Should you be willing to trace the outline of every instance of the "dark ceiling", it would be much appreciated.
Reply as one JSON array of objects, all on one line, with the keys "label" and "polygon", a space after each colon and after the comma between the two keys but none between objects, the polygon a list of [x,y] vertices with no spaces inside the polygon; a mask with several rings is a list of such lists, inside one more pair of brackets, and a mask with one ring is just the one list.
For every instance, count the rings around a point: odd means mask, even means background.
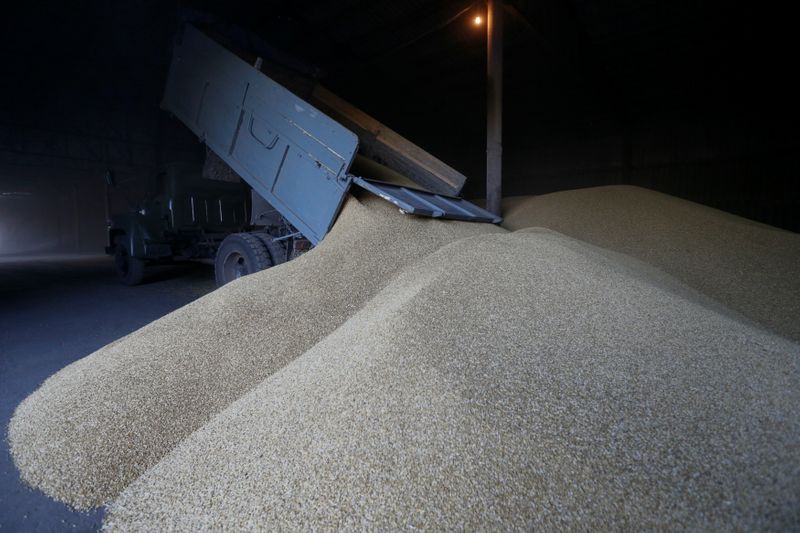
[{"label": "dark ceiling", "polygon": [[[485,9],[482,3],[456,0],[385,2],[371,0],[301,1],[186,0],[171,2],[156,0],[47,2],[31,0],[8,9],[3,20],[2,60],[8,71],[4,108],[16,108],[12,97],[29,97],[32,90],[52,94],[54,78],[82,76],[88,84],[127,83],[160,85],[169,56],[169,42],[181,12],[201,12],[252,31],[275,46],[319,68],[325,82],[388,122],[428,116],[432,122],[455,119],[458,127],[481,127],[484,107],[485,45],[484,28],[472,25],[471,18]],[[787,112],[795,110],[794,47],[790,14],[735,2],[626,0],[510,0],[506,2],[505,87],[507,127],[511,132],[538,124],[567,127],[590,117],[624,117],[682,109],[701,110],[707,114]],[[32,88],[24,80],[38,77]]]},{"label": "dark ceiling", "polygon": [[[721,123],[744,128],[764,119],[779,125],[775,143],[798,115],[793,35],[790,14],[735,2],[669,0],[508,0],[505,11],[505,142],[508,149],[525,145],[530,138],[596,135],[596,123],[613,123],[618,128],[657,117],[684,117],[688,121]],[[383,121],[422,144],[448,156],[443,136],[476,154],[470,168],[480,167],[485,107],[485,28],[472,25],[471,19],[485,10],[484,2],[412,0],[401,2],[342,0],[335,2],[263,2],[254,7],[250,2],[195,0],[182,3],[182,7],[210,13],[246,28],[320,69],[323,82]]]},{"label": "dark ceiling", "polygon": [[[524,100],[545,112],[554,109],[553,103],[575,108],[606,106],[615,112],[630,113],[654,106],[712,106],[716,111],[733,104],[747,104],[744,97],[771,94],[787,95],[795,86],[790,64],[794,49],[787,14],[732,2],[627,0],[511,0],[506,3],[506,95],[513,100]],[[334,2],[249,2],[186,1],[181,5],[208,12],[252,30],[274,44],[319,67],[331,83],[365,94],[405,94],[414,99],[420,95],[437,106],[463,102],[483,94],[485,55],[484,28],[471,25],[471,18],[485,9],[482,2],[413,0],[401,2],[379,2],[368,0],[342,0]]]},{"label": "dark ceiling", "polygon": [[[793,175],[785,163],[797,149],[798,91],[794,18],[787,8],[711,0],[507,0],[505,9],[504,144],[508,176],[536,175],[535,187],[509,189],[519,194],[610,182],[650,162],[658,151],[657,169],[641,167],[640,176],[663,175],[662,182],[646,181],[641,184],[704,201],[716,194],[726,175],[743,167],[741,157],[751,157],[739,181],[754,180],[760,164],[764,173]],[[0,93],[0,145],[14,143],[15,127],[20,124],[97,136],[97,122],[105,122],[106,138],[143,138],[156,118],[177,21],[196,18],[241,27],[316,70],[324,84],[471,177],[469,194],[480,195],[484,161],[485,90],[485,28],[472,25],[472,18],[486,9],[483,3],[458,0],[406,0],[402,2],[367,0],[306,1],[182,0],[89,0],[66,2],[31,0],[7,5],[0,21],[0,58],[6,71]],[[691,158],[694,173],[709,182],[706,197],[662,185],[675,177],[664,169],[673,162],[686,167]],[[649,146],[651,124],[668,121],[697,127],[652,133],[658,149]],[[781,162],[768,169],[756,158],[773,150],[782,151]],[[788,195],[785,187],[762,193],[772,196],[762,211]],[[575,146],[588,138],[596,141],[588,156]],[[622,147],[607,147],[603,138],[620,137]],[[525,169],[528,158],[535,159],[535,170]],[[748,215],[746,208],[719,203]],[[716,165],[711,179],[706,167]],[[681,169],[687,182],[694,178]]]}]

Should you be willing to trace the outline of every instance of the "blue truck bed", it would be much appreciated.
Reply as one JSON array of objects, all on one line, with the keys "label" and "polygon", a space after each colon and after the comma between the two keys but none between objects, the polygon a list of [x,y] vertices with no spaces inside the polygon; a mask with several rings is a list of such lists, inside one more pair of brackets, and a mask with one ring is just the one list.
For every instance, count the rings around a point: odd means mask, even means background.
[{"label": "blue truck bed", "polygon": [[408,214],[484,222],[499,222],[500,218],[462,199],[384,183],[350,175],[349,170],[359,146],[357,135],[292,93],[191,25],[186,25],[175,48],[161,107],[172,113],[196,134],[222,159],[314,245],[331,229],[351,185],[359,186],[393,203]]}]

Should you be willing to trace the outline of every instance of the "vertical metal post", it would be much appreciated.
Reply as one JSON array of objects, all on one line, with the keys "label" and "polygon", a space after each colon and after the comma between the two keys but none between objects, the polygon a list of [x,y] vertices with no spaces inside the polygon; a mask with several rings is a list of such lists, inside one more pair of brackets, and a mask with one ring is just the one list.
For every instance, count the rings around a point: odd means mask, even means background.
[{"label": "vertical metal post", "polygon": [[502,185],[502,105],[503,61],[503,0],[488,0],[487,19],[487,149],[486,208],[491,212],[499,215],[501,211]]}]

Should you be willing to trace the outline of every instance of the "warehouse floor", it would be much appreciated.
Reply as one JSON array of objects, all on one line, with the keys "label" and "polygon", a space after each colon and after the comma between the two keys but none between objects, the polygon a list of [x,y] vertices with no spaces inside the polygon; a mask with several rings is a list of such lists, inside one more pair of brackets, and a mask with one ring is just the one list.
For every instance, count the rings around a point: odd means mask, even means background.
[{"label": "warehouse floor", "polygon": [[0,423],[4,432],[0,447],[0,530],[52,531],[69,529],[82,531],[100,528],[101,510],[88,514],[76,512],[23,485],[9,455],[6,434],[7,424],[17,405],[49,376],[61,368],[214,289],[213,268],[203,265],[183,265],[153,269],[142,286],[126,287],[116,282],[110,259],[102,256],[62,256],[45,259],[0,259]]}]

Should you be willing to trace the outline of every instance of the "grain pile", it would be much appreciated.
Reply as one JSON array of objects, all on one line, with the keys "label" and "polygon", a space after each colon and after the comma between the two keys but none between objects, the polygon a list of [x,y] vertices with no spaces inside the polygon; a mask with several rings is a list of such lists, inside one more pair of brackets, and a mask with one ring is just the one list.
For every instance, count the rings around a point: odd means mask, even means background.
[{"label": "grain pile", "polygon": [[800,377],[797,344],[716,312],[666,279],[653,278],[648,269],[548,231],[478,236],[452,243],[406,270],[346,323],[211,420],[129,487],[112,506],[105,525],[111,530],[366,529],[532,529],[715,529],[792,528],[800,518]]},{"label": "grain pile", "polygon": [[[350,200],[324,244],[288,264],[239,280],[60,371],[20,405],[9,429],[11,451],[26,482],[83,509],[115,498],[107,516],[108,530],[498,528],[644,529],[673,528],[716,529],[790,528],[800,522],[800,346],[746,319],[766,320],[735,297],[731,282],[751,279],[735,269],[762,276],[766,292],[787,286],[788,252],[776,252],[778,265],[756,274],[763,239],[791,242],[783,233],[691,204],[624,188],[595,194],[600,216],[588,208],[580,215],[589,221],[560,227],[557,213],[533,198],[512,203],[507,223],[516,228],[543,224],[565,233],[579,230],[603,249],[542,228],[511,233],[490,226],[399,216],[393,207],[379,199]],[[753,247],[737,255],[725,249],[714,229]],[[610,208],[620,194],[654,209],[620,206],[625,215]],[[564,210],[581,204],[571,193],[550,198]],[[717,256],[698,258],[698,242],[715,243]],[[776,296],[774,309],[789,313],[790,304]],[[724,283],[703,282],[703,272],[724,279]],[[655,242],[643,243],[649,225]],[[601,238],[599,227],[617,235]],[[687,219],[699,224],[694,237]],[[762,295],[756,310],[770,304]],[[766,322],[777,328],[793,322]]]},{"label": "grain pile", "polygon": [[350,198],[333,230],[316,250],[290,263],[238,280],[63,369],[48,380],[19,406],[9,428],[10,450],[24,480],[54,498],[83,509],[103,504],[212,416],[342,324],[384,286],[398,270],[449,242],[471,235],[504,230],[490,225],[444,222],[398,215],[395,207],[373,196],[360,201]]},{"label": "grain pile", "polygon": [[800,340],[800,235],[768,226],[654,191],[630,186],[610,186],[559,192],[541,196],[510,198],[504,204],[504,226],[512,230],[536,226],[546,227],[580,240],[636,257],[671,274],[690,286],[775,331],[796,340]]}]

